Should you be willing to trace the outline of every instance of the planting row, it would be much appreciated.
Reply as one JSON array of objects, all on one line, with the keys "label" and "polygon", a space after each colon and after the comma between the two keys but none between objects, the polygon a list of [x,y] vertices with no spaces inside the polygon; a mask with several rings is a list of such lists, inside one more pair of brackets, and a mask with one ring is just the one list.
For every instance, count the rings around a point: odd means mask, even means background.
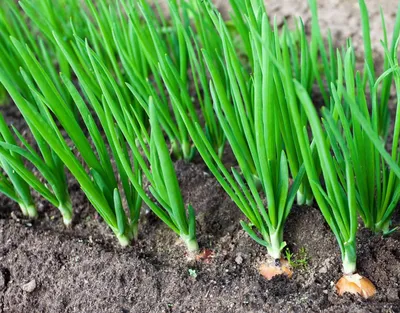
[{"label": "planting row", "polygon": [[[173,231],[183,240],[190,252],[198,251],[195,210],[183,201],[173,164],[175,158],[190,161],[198,152],[212,173],[246,218],[241,224],[249,236],[266,249],[273,262],[263,267],[263,275],[269,279],[278,274],[290,275],[290,268],[281,255],[284,248],[283,228],[294,202],[300,205],[317,204],[336,238],[342,255],[344,277],[337,283],[338,293],[353,292],[367,298],[375,294],[375,288],[369,280],[356,273],[356,239],[359,217],[367,228],[378,234],[388,235],[395,230],[390,221],[400,200],[400,172],[398,150],[400,130],[400,114],[396,113],[394,128],[390,128],[389,99],[394,84],[400,102],[400,77],[397,54],[400,35],[400,12],[390,36],[382,13],[384,69],[375,68],[370,35],[368,10],[363,0],[359,0],[365,53],[363,71],[357,71],[354,48],[350,39],[341,48],[335,48],[331,36],[323,37],[319,25],[316,0],[308,0],[312,14],[311,36],[307,36],[301,18],[291,30],[285,23],[281,28],[268,15],[262,0],[231,0],[231,19],[226,23],[210,1],[168,1],[168,14],[144,0],[95,1],[87,0],[46,1],[22,0],[19,8],[13,0],[4,0],[1,5],[0,26],[0,89],[5,103],[9,95],[20,111],[34,138],[32,143],[0,117],[0,156],[1,172],[0,191],[18,203],[24,215],[35,219],[37,212],[31,195],[32,189],[60,210],[65,226],[71,225],[73,214],[66,178],[66,169],[72,174],[89,200],[124,247],[137,239],[143,202]],[[226,147],[232,150],[238,166],[227,169],[222,159]],[[315,98],[322,98],[321,103],[313,103]]]}]

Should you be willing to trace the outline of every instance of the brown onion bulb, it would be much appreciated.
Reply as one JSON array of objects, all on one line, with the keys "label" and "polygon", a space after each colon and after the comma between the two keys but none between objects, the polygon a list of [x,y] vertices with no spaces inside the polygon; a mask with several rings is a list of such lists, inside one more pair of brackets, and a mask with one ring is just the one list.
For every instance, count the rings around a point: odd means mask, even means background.
[{"label": "brown onion bulb", "polygon": [[270,280],[276,276],[280,275],[284,275],[291,279],[293,272],[287,260],[281,259],[280,259],[277,265],[274,260],[264,263],[259,267],[259,271],[262,276],[268,280]]},{"label": "brown onion bulb", "polygon": [[341,297],[345,293],[356,294],[361,296],[366,299],[370,298],[376,294],[376,289],[372,282],[369,279],[358,274],[354,274],[350,275],[345,275],[337,282],[336,287],[338,293]]}]

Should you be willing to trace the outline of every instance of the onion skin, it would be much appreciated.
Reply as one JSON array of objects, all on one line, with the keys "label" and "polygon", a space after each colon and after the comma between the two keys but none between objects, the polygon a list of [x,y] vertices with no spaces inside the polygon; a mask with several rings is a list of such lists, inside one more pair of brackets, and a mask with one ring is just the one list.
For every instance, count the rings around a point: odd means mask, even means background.
[{"label": "onion skin", "polygon": [[361,296],[365,299],[368,299],[372,297],[376,294],[376,289],[372,282],[369,279],[358,274],[354,274],[350,275],[345,275],[338,281],[336,285],[336,289],[340,297],[345,293],[355,294]]},{"label": "onion skin", "polygon": [[213,251],[210,249],[204,249],[204,250],[195,256],[196,261],[200,262],[200,261],[207,264],[210,264],[215,255],[214,251]]},{"label": "onion skin", "polygon": [[270,280],[277,276],[282,275],[284,275],[290,278],[293,276],[293,272],[287,260],[281,259],[276,261],[272,260],[268,262],[261,264],[259,268],[259,271],[262,276],[268,280]]}]

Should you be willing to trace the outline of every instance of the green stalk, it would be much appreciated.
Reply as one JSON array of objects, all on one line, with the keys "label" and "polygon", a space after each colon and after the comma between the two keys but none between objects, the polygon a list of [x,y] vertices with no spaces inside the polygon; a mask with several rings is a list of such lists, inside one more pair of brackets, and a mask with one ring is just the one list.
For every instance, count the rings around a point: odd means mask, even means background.
[{"label": "green stalk", "polygon": [[271,232],[270,235],[270,247],[267,248],[268,252],[269,255],[274,259],[279,259],[281,258],[281,254],[283,238],[283,233],[282,229],[275,232]]},{"label": "green stalk", "polygon": [[343,271],[344,275],[350,275],[356,272],[356,262],[357,258],[356,249],[356,244],[354,241],[352,242],[345,243],[343,257]]}]

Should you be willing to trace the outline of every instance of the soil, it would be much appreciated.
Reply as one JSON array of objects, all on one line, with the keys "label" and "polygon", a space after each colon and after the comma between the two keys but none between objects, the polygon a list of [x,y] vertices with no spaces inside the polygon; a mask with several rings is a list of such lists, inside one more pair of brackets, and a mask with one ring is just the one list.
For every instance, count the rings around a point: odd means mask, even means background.
[{"label": "soil", "polygon": [[[292,279],[281,277],[269,282],[260,276],[257,270],[258,264],[266,259],[266,251],[250,239],[240,228],[239,221],[242,217],[238,210],[201,163],[188,164],[177,161],[176,166],[185,199],[189,199],[197,210],[200,247],[212,249],[215,255],[207,262],[189,260],[176,236],[151,214],[143,215],[139,242],[127,249],[119,248],[111,233],[100,220],[74,181],[70,181],[76,217],[76,222],[71,229],[64,229],[59,213],[46,203],[41,202],[39,220],[31,221],[22,219],[15,205],[2,196],[1,201],[0,228],[0,313],[40,312],[262,312],[400,312],[400,302],[398,286],[400,279],[400,235],[396,234],[384,239],[362,229],[358,237],[358,266],[360,273],[370,278],[378,288],[378,295],[368,302],[346,294],[342,299],[336,295],[333,285],[341,276],[340,256],[335,239],[318,210],[312,207],[295,207],[286,225],[285,234],[290,250],[296,254],[303,248],[307,252],[305,267],[296,268]],[[33,280],[36,287],[28,286]]]},{"label": "soil", "polygon": [[[192,164],[176,161],[176,168],[185,200],[196,208],[199,245],[204,249],[211,249],[214,255],[207,261],[196,261],[188,258],[182,245],[176,236],[151,213],[144,214],[141,221],[139,241],[129,248],[120,248],[112,234],[86,199],[76,182],[71,177],[69,182],[75,215],[75,224],[67,230],[63,225],[59,212],[47,203],[37,198],[40,219],[33,221],[23,219],[16,204],[0,195],[0,313],[59,313],[64,312],[115,313],[242,312],[400,312],[400,236],[398,232],[385,239],[360,227],[358,238],[358,270],[377,286],[378,292],[373,299],[366,301],[354,296],[338,297],[333,285],[341,277],[341,263],[338,245],[318,209],[313,207],[294,207],[285,228],[284,236],[289,248],[295,255],[305,251],[305,265],[296,268],[292,278],[279,277],[268,282],[258,274],[257,267],[266,257],[266,251],[247,236],[238,224],[243,216],[198,158]],[[353,1],[338,0],[321,3],[321,22],[347,35],[346,31],[358,33],[360,28],[356,21],[357,9]],[[271,3],[271,10],[286,16],[306,13],[304,0]],[[24,126],[18,113],[11,107],[1,108],[8,121],[23,130]],[[385,1],[388,14],[394,11],[396,1]],[[374,13],[371,24],[377,34],[379,17]],[[379,13],[377,3],[368,1],[372,10]],[[400,223],[400,214],[396,213],[395,223]],[[228,154],[227,163],[233,163]],[[339,41],[341,36],[333,36]]]}]

